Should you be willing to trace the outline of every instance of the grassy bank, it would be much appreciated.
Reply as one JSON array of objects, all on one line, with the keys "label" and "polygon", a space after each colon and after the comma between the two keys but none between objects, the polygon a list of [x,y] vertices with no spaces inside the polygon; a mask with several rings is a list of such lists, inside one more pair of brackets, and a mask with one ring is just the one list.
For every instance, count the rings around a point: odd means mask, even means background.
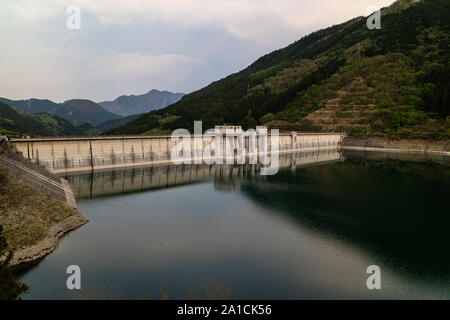
[{"label": "grassy bank", "polygon": [[50,227],[64,220],[73,216],[82,216],[77,210],[62,202],[53,199],[45,195],[26,184],[19,181],[14,181],[8,178],[7,171],[0,168],[0,223],[3,227],[3,235],[8,245],[8,249],[14,252],[35,245],[47,237]]}]

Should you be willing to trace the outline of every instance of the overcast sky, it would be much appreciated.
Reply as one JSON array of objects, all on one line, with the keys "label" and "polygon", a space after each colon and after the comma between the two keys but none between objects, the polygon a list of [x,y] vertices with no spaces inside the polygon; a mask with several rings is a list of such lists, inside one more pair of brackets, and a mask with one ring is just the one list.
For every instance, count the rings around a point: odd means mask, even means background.
[{"label": "overcast sky", "polygon": [[[357,16],[366,15],[367,8],[373,5],[384,6],[391,4],[394,0],[67,0],[0,0],[0,96],[13,99],[46,98],[59,102],[73,98],[86,98],[96,101],[111,100],[123,94],[141,94],[153,88],[188,93],[201,88],[216,80],[245,68],[260,56],[285,46],[313,31],[336,24]],[[66,25],[69,15],[66,11],[70,5],[77,5],[81,10],[81,30],[69,30]]]}]

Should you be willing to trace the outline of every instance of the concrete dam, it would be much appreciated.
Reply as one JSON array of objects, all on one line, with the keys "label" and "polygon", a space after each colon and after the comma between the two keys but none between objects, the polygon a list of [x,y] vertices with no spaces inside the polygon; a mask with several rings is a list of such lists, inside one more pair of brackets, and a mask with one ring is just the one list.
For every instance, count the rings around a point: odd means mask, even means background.
[{"label": "concrete dam", "polygon": [[[11,140],[15,147],[24,157],[54,173],[60,173],[81,172],[142,166],[147,166],[159,164],[172,164],[171,151],[179,143],[170,136],[120,136],[104,137],[84,137],[15,139]],[[279,133],[278,153],[289,153],[307,151],[339,149],[345,135],[341,133],[293,133]],[[237,137],[226,138],[222,135],[224,143],[235,155],[240,145]],[[210,137],[210,142],[206,143],[204,139],[200,140],[202,149],[214,144],[217,137]],[[275,149],[271,146],[272,136],[268,135],[267,153]],[[244,137],[245,147],[249,147],[253,140],[248,137]],[[192,138],[192,153],[198,147]],[[258,145],[254,151],[259,154]]]}]

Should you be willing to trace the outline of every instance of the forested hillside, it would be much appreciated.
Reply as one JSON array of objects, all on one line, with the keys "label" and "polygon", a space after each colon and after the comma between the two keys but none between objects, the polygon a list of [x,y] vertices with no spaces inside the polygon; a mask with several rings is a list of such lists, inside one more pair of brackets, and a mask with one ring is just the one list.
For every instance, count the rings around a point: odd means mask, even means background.
[{"label": "forested hillside", "polygon": [[134,120],[143,115],[144,114],[139,114],[137,115],[133,115],[118,119],[114,119],[106,121],[96,126],[96,129],[100,131],[101,132],[105,132],[124,125],[133,120]]},{"label": "forested hillside", "polygon": [[73,126],[71,123],[64,119],[44,113],[40,114],[33,114],[22,111],[0,102],[0,134],[9,132],[12,133],[23,133],[31,135],[48,136],[65,136],[88,135],[95,135],[100,134],[98,130],[94,128],[88,123],[78,127]]},{"label": "forested hillside", "polygon": [[262,57],[243,71],[231,75],[189,95],[184,96],[182,100],[163,109],[151,112],[109,133],[114,134],[139,134],[147,132],[180,128],[192,129],[194,120],[203,120],[204,129],[213,127],[217,124],[239,124],[247,128],[261,123],[284,130],[315,131],[345,131],[351,134],[376,135],[409,138],[450,138],[449,102],[448,104],[450,72],[449,68],[450,0],[427,0],[417,1],[399,0],[389,7],[382,10],[381,29],[369,30],[366,25],[367,18],[359,17],[342,24],[315,32],[284,48]]}]

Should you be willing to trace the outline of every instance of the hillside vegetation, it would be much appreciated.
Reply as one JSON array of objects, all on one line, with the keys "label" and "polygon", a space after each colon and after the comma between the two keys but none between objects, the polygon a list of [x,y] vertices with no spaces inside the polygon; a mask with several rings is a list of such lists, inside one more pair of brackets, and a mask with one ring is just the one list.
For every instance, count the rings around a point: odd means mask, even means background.
[{"label": "hillside vegetation", "polygon": [[53,199],[48,196],[43,194],[30,186],[18,180],[9,179],[5,170],[0,168],[0,223],[3,227],[3,234],[8,244],[8,248],[13,251],[31,246],[44,239],[50,226],[71,216],[80,214],[75,209],[62,202]]},{"label": "hillside vegetation", "polygon": [[144,114],[139,114],[137,115],[132,115],[118,119],[114,119],[106,121],[96,126],[96,129],[102,133],[124,125],[133,120],[134,120],[143,115]]},{"label": "hillside vegetation", "polygon": [[262,57],[247,68],[186,96],[180,101],[163,109],[151,112],[107,133],[112,134],[138,134],[171,130],[178,128],[193,129],[194,120],[203,120],[203,128],[207,129],[219,124],[239,124],[247,128],[257,124],[264,124],[284,130],[313,131],[344,131],[353,135],[372,135],[407,138],[421,138],[444,139],[450,138],[449,99],[450,72],[449,68],[450,0],[429,0],[415,1],[399,0],[389,7],[382,10],[381,30],[369,30],[366,25],[367,18],[360,17],[338,25],[312,33],[287,47]]}]

